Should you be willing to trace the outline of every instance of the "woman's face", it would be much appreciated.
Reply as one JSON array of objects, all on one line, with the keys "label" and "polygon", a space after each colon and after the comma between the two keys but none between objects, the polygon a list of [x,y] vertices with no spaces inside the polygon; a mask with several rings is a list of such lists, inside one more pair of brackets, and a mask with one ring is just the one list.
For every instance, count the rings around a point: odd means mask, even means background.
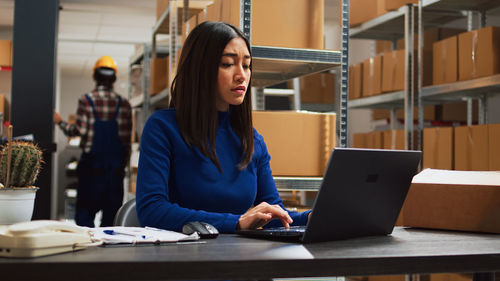
[{"label": "woman's face", "polygon": [[230,105],[239,105],[243,103],[251,75],[250,66],[251,59],[250,54],[245,42],[242,38],[238,37],[231,40],[226,46],[222,55],[218,70],[217,93],[217,98],[216,105],[218,111],[228,111]]}]

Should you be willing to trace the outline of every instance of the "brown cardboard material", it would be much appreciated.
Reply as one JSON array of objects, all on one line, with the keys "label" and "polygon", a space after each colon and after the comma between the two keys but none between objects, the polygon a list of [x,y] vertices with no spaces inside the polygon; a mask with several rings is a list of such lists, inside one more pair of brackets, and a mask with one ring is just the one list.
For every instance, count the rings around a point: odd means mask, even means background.
[{"label": "brown cardboard material", "polygon": [[10,40],[0,40],[0,66],[12,66],[12,41]]},{"label": "brown cardboard material", "polygon": [[335,95],[335,75],[331,73],[317,73],[298,78],[300,79],[300,96],[301,102],[306,103],[328,103],[333,104]]},{"label": "brown cardboard material", "polygon": [[376,55],[379,55],[388,52],[393,51],[393,45],[391,41],[383,40],[376,40]]},{"label": "brown cardboard material", "polygon": [[[386,109],[373,109],[372,114],[372,120],[390,119],[390,110]],[[429,106],[424,106],[423,112],[424,114],[424,120],[428,121],[432,120],[436,120],[435,106],[431,105],[427,105]],[[396,118],[400,120],[404,120],[405,119],[404,110],[399,108],[396,112]],[[414,120],[418,120],[418,111],[414,108],[413,115]]]},{"label": "brown cardboard material", "polygon": [[383,56],[377,56],[370,58],[366,59],[363,63],[363,92],[362,96],[370,96],[380,94],[382,90],[382,64]]},{"label": "brown cardboard material", "polygon": [[448,273],[444,274],[431,274],[429,280],[432,281],[473,281],[473,277],[472,274],[455,274]]},{"label": "brown cardboard material", "polygon": [[459,34],[458,40],[459,60],[459,80],[466,80],[488,76],[500,73],[500,28],[496,27],[488,27]]},{"label": "brown cardboard material", "polygon": [[386,149],[404,150],[405,148],[405,137],[404,130],[389,130],[383,132],[383,148]]},{"label": "brown cardboard material", "polygon": [[150,72],[149,91],[151,95],[158,94],[163,90],[167,88],[169,60],[168,58],[156,58],[151,60],[150,65]]},{"label": "brown cardboard material", "polygon": [[[252,17],[251,40],[252,45],[298,48],[324,49],[324,0],[311,0],[307,1],[301,0],[254,0],[252,3]],[[222,4],[220,21],[228,22],[236,26],[240,25],[240,0],[223,0]]]},{"label": "brown cardboard material", "polygon": [[349,21],[351,27],[357,26],[365,22],[378,16],[379,15],[378,6],[378,0],[369,1],[361,0],[350,0],[349,3],[350,7],[349,10],[350,14]]},{"label": "brown cardboard material", "polygon": [[366,148],[381,149],[385,148],[384,147],[384,138],[383,131],[374,131],[366,134]]},{"label": "brown cardboard material", "polygon": [[358,63],[350,66],[349,87],[349,98],[351,99],[355,99],[363,97],[362,96],[363,81],[362,83],[363,75],[363,63]]},{"label": "brown cardboard material", "polygon": [[169,4],[169,0],[156,0],[156,20],[159,20],[164,11],[166,10]]},{"label": "brown cardboard material", "polygon": [[[447,103],[440,105],[436,106],[436,120],[440,121],[451,122],[467,122],[467,102],[463,101],[458,101],[460,102]],[[472,109],[472,121],[477,123],[478,117],[478,101],[474,99]]]},{"label": "brown cardboard material", "polygon": [[474,126],[467,126],[455,127],[454,146],[454,167],[456,170],[475,171],[489,171],[489,159],[490,155],[488,152],[489,147],[488,140],[488,125],[476,125]]},{"label": "brown cardboard material", "polygon": [[385,10],[389,11],[396,10],[407,4],[418,4],[418,0],[383,0]]},{"label": "brown cardboard material", "polygon": [[424,128],[423,133],[423,168],[443,169],[447,169],[449,170],[453,169],[453,127],[436,127],[434,128]]},{"label": "brown cardboard material", "polygon": [[489,158],[489,170],[492,171],[500,171],[500,144],[500,124],[488,124],[488,128],[489,148],[489,155],[493,156]]},{"label": "brown cardboard material", "polygon": [[367,134],[365,133],[357,133],[353,134],[353,147],[358,148],[367,148],[367,143],[366,145],[367,139]]},{"label": "brown cardboard material", "polygon": [[[433,44],[438,41],[457,35],[465,31],[461,29],[445,28],[430,28],[424,31],[424,43],[423,50],[431,52],[433,51]],[[405,42],[403,37],[396,42],[397,49],[405,49]],[[418,36],[419,35],[415,34],[414,41],[414,48],[416,49],[418,45]]]},{"label": "brown cardboard material", "polygon": [[405,50],[394,50],[383,54],[382,65],[382,92],[400,91],[404,89],[405,58]]},{"label": "brown cardboard material", "polygon": [[433,44],[433,84],[436,85],[455,82],[458,80],[458,36],[453,36],[446,39],[437,42]]},{"label": "brown cardboard material", "polygon": [[329,113],[295,112],[293,111],[253,111],[253,125],[264,138],[271,157],[270,163],[273,175],[288,176],[323,176],[327,164],[332,150],[335,146],[336,133],[335,132],[335,114]]},{"label": "brown cardboard material", "polygon": [[458,171],[425,169],[414,177],[403,208],[405,226],[453,230],[481,232],[500,233],[500,196],[500,172],[494,172]]},{"label": "brown cardboard material", "polygon": [[[2,113],[2,119],[0,120],[1,122],[9,119],[6,119],[5,110],[6,104],[5,100],[6,102],[5,96],[2,94],[0,94],[0,113]],[[0,123],[0,126],[4,126],[2,125],[4,124]]]}]

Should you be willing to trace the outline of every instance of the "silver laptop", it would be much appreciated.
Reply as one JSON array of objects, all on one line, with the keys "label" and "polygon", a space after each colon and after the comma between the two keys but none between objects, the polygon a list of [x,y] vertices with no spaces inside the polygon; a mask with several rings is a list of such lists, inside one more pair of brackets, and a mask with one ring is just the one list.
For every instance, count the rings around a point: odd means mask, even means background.
[{"label": "silver laptop", "polygon": [[332,153],[319,191],[313,205],[311,216],[306,226],[293,227],[289,229],[281,228],[268,228],[249,230],[238,230],[237,233],[244,236],[310,243],[345,239],[364,236],[383,235],[391,234],[409,189],[413,177],[417,172],[422,153],[421,151],[342,148],[335,148]]}]

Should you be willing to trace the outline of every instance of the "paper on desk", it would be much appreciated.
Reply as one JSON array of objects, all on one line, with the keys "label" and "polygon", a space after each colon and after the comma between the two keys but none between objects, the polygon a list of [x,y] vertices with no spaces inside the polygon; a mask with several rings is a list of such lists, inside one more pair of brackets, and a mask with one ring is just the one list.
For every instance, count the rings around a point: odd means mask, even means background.
[{"label": "paper on desk", "polygon": [[[177,242],[182,241],[189,241],[198,240],[199,236],[196,232],[190,235],[186,235],[182,233],[154,228],[132,227],[127,227],[115,226],[113,227],[104,227],[90,228],[91,231],[94,238],[102,240],[104,244],[118,244],[122,243],[126,244],[147,243]],[[107,234],[111,232],[114,234]]]}]

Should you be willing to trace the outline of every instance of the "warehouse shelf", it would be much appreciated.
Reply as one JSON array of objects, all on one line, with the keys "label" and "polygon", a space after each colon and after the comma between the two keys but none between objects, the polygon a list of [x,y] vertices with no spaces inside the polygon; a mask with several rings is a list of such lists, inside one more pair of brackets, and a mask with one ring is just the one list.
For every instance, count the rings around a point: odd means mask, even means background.
[{"label": "warehouse shelf", "polygon": [[[150,95],[149,99],[149,103],[151,107],[167,107],[168,105],[168,97],[169,93],[168,89],[165,89],[159,93],[154,95]],[[144,95],[140,95],[138,96],[132,97],[129,101],[130,105],[134,108],[140,107],[143,105],[144,101]]]},{"label": "warehouse shelf", "polygon": [[[440,104],[460,100],[464,100],[470,98],[480,98],[480,96],[485,94],[492,95],[500,94],[500,74],[465,81],[461,81],[438,85],[423,87],[421,96],[424,105]],[[404,107],[404,91],[398,91],[390,93],[352,100],[349,101],[348,107],[353,109],[360,108],[378,108],[387,109]]]},{"label": "warehouse shelf", "polygon": [[[149,47],[149,44],[142,44],[136,49],[135,53],[131,56],[129,61],[129,65],[140,64],[142,60],[143,61],[144,57],[145,49]],[[168,56],[169,52],[169,46],[167,45],[157,45],[156,47],[156,51],[159,57],[164,57]]]},{"label": "warehouse shelf", "polygon": [[[162,14],[153,28],[153,34],[170,34],[170,8],[168,7]],[[188,15],[187,19],[191,18],[191,17],[196,15],[208,6],[214,2],[212,1],[194,0],[190,0],[189,5],[187,11]],[[178,14],[182,14],[184,6],[184,1],[177,1],[177,6]],[[178,34],[182,34],[182,17],[178,17],[178,22],[177,26],[178,30]]]},{"label": "warehouse shelf", "polygon": [[274,180],[279,191],[318,191],[321,185],[322,181],[322,177],[284,177],[274,176]]},{"label": "warehouse shelf", "polygon": [[[466,11],[470,10],[479,12],[492,11],[500,7],[500,1],[492,1],[486,2],[483,0],[469,0],[465,1],[447,0],[423,0],[422,7],[423,11],[422,20],[423,29],[434,27],[438,27],[455,20],[467,17]],[[351,28],[349,33],[351,38],[373,39],[382,40],[396,40],[404,37],[404,29],[400,27],[405,25],[405,8],[404,6],[397,10],[389,12],[364,23],[357,27]]]},{"label": "warehouse shelf", "polygon": [[252,86],[259,87],[264,87],[269,86],[298,77],[330,69],[341,64],[341,51],[289,48],[258,46],[252,46]]}]

